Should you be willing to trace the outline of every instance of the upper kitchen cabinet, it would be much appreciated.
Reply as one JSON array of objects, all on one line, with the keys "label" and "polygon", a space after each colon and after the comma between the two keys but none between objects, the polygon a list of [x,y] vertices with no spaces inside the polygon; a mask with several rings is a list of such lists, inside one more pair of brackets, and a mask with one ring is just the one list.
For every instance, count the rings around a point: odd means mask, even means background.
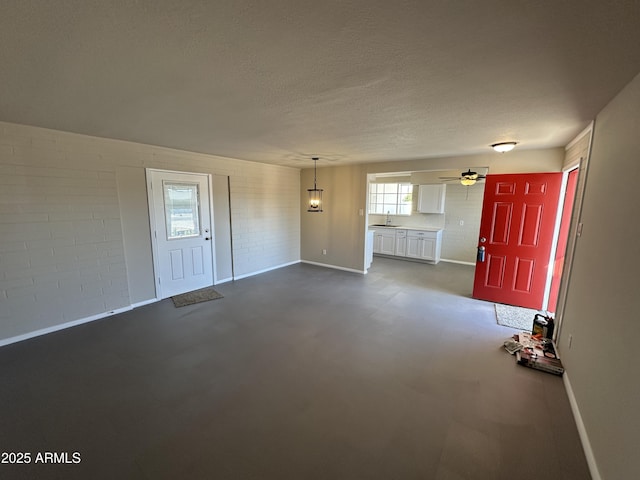
[{"label": "upper kitchen cabinet", "polygon": [[417,212],[422,213],[427,213],[444,214],[444,208],[446,188],[446,184],[426,184],[424,185],[419,185],[417,208]]}]

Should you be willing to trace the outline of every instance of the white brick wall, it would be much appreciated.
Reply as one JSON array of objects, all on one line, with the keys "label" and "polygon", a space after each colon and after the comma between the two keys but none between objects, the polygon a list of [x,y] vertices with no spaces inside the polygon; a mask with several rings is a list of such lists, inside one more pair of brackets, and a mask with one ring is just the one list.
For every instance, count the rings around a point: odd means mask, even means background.
[{"label": "white brick wall", "polygon": [[[102,162],[98,165],[87,164],[83,156],[73,152],[63,138],[49,131],[5,124],[1,124],[0,146],[0,163],[2,167],[0,179],[0,271],[0,337],[7,338],[129,305],[126,283],[122,237],[119,227],[119,210],[113,166]],[[113,284],[125,285],[114,290]]]},{"label": "white brick wall", "polygon": [[[119,309],[148,299],[130,298],[127,280],[127,255],[125,239],[130,232],[123,232],[119,212],[133,207],[145,211],[137,225],[147,229],[146,205],[124,205],[119,202],[116,170],[120,167],[151,168],[229,175],[231,179],[231,211],[233,231],[235,275],[242,276],[300,260],[299,170],[132,143],[103,139],[0,122],[0,340]],[[143,272],[153,286],[153,273]]]},{"label": "white brick wall", "polygon": [[230,188],[232,201],[231,205],[234,248],[234,266],[236,276],[242,276],[252,272],[268,269],[275,265],[281,265],[299,260],[300,254],[299,192],[300,186],[299,171],[289,169],[286,175],[282,170],[266,165],[260,165],[252,176],[232,177]]}]

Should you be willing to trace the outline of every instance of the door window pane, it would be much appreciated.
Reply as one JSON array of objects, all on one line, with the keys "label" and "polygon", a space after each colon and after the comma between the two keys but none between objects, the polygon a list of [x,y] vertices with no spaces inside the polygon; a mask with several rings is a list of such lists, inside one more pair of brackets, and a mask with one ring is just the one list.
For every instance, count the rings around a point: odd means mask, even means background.
[{"label": "door window pane", "polygon": [[164,194],[165,216],[167,235],[167,240],[179,239],[189,237],[195,237],[200,235],[199,193],[197,184],[163,182]]}]

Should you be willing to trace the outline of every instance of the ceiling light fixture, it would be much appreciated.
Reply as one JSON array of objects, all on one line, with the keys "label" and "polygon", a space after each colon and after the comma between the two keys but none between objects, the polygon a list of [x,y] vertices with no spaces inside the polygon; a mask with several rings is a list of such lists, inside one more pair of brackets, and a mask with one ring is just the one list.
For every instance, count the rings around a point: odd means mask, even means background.
[{"label": "ceiling light fixture", "polygon": [[508,152],[512,150],[513,150],[517,143],[518,142],[504,142],[492,144],[491,147],[496,151],[502,153]]},{"label": "ceiling light fixture", "polygon": [[475,179],[477,178],[463,177],[462,177],[460,181],[461,184],[465,186],[471,186],[475,184],[477,180]]},{"label": "ceiling light fixture", "polygon": [[317,163],[318,157],[313,157],[312,159],[314,162],[314,185],[313,189],[308,189],[309,200],[307,212],[322,212],[322,196],[323,190],[317,188]]}]

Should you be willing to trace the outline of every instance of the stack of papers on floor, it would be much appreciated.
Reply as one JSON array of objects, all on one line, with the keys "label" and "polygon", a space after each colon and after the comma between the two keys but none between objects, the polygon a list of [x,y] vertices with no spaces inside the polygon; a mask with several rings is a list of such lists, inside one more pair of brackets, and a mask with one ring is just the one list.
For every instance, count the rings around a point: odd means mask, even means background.
[{"label": "stack of papers on floor", "polygon": [[554,343],[549,339],[540,339],[532,336],[527,332],[521,332],[517,337],[517,343],[521,344],[523,348],[516,352],[516,362],[521,365],[557,375],[561,375],[565,372],[560,360]]}]

